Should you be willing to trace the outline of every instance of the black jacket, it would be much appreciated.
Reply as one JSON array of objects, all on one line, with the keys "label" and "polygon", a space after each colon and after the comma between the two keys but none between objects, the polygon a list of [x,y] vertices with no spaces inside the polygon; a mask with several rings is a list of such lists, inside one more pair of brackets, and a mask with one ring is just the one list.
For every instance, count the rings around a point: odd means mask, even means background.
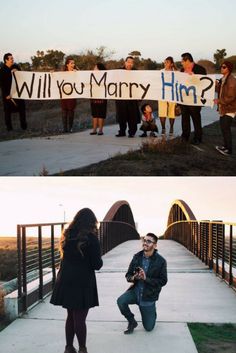
[{"label": "black jacket", "polygon": [[0,70],[0,86],[2,90],[2,98],[4,99],[8,96],[10,95],[12,80],[12,70],[15,69],[20,70],[19,66],[15,64],[13,64],[10,68],[4,64]]},{"label": "black jacket", "polygon": [[86,309],[99,305],[98,298],[95,270],[99,270],[103,264],[101,257],[100,246],[97,237],[93,234],[88,234],[88,241],[82,250],[83,254],[78,250],[77,245],[78,240],[69,240],[64,249],[64,254],[60,268],[50,302],[55,305],[60,305],[69,309]]},{"label": "black jacket", "polygon": [[[155,250],[153,254],[150,258],[150,262],[149,266],[144,283],[143,297],[141,298],[145,301],[154,301],[158,300],[162,287],[165,286],[168,280],[167,277],[167,264],[165,259]],[[132,278],[135,271],[135,267],[142,267],[143,251],[141,251],[135,254],[130,264],[127,272],[125,276],[128,282],[132,282]],[[128,289],[133,289],[136,284],[137,284],[138,280],[134,280],[133,285]]]}]

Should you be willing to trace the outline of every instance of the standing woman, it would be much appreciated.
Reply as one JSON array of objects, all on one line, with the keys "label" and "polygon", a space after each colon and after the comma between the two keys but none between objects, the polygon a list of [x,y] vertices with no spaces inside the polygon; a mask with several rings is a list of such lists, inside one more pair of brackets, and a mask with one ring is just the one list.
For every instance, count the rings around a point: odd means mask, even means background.
[{"label": "standing woman", "polygon": [[[92,135],[103,135],[103,131],[104,121],[106,117],[107,107],[107,100],[103,99],[92,99],[91,102],[91,112],[93,120],[93,131],[89,134]],[[97,63],[94,68],[94,70],[106,70],[106,69],[105,65],[101,63]],[[97,129],[99,129],[98,131],[97,133]]]},{"label": "standing woman", "polygon": [[[175,114],[175,109],[176,103],[164,101],[158,101],[158,113],[159,115],[162,128],[162,133],[164,136],[165,132],[165,126],[167,116],[169,118],[170,128],[169,133],[173,135],[174,130]],[[170,56],[165,59],[164,63],[164,67],[163,71],[176,71],[177,69],[174,62],[173,57]]]},{"label": "standing woman", "polygon": [[[63,132],[65,133],[70,132],[74,131],[73,130],[74,112],[76,107],[76,99],[69,98],[67,99],[61,99],[62,116]],[[64,71],[76,71],[74,59],[71,57],[67,57],[65,64]]]},{"label": "standing woman", "polygon": [[97,236],[97,220],[93,212],[88,208],[83,208],[77,213],[67,229],[63,231],[60,241],[61,264],[53,292],[50,302],[55,305],[59,305],[67,309],[67,317],[65,327],[66,341],[66,345],[64,353],[75,353],[77,352],[73,345],[74,336],[76,335],[79,345],[79,353],[87,353],[86,342],[87,329],[86,328],[86,319],[89,309],[99,305],[97,287],[95,274],[95,270],[99,270],[103,264],[101,257],[100,245]]}]

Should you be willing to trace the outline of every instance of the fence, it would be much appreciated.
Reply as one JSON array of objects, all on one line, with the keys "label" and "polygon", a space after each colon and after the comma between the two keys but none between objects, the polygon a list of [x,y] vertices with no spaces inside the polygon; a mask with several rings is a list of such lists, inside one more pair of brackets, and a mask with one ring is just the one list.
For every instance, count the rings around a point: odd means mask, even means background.
[{"label": "fence", "polygon": [[[25,312],[32,305],[42,299],[51,291],[56,279],[56,269],[59,265],[60,259],[58,248],[60,235],[66,224],[66,223],[49,223],[44,224],[33,224],[17,225],[17,232],[18,266],[18,313]],[[115,221],[101,222],[98,233],[98,237],[100,241],[102,254],[104,254],[121,243],[128,240],[138,239],[139,235],[135,228],[128,223]]]},{"label": "fence", "polygon": [[235,289],[236,289],[236,223],[229,223],[218,221],[189,221],[181,221],[175,222],[169,225],[164,235],[164,239],[172,239],[180,243],[193,253],[214,271],[219,276]]}]

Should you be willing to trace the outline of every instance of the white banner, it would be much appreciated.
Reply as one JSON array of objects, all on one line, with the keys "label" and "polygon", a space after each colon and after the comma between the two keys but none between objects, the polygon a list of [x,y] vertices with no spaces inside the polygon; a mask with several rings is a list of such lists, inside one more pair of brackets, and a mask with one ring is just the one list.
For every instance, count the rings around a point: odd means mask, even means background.
[{"label": "white banner", "polygon": [[11,96],[14,98],[37,100],[76,98],[103,99],[112,99],[118,100],[122,99],[151,100],[161,100],[175,102],[180,104],[202,106],[213,106],[213,101],[215,93],[215,75],[191,75],[175,71],[143,71],[135,70],[131,71],[127,70],[109,70],[107,71],[80,71],[70,72],[66,71],[60,72],[31,72],[17,71],[13,73],[13,77],[11,91]]}]

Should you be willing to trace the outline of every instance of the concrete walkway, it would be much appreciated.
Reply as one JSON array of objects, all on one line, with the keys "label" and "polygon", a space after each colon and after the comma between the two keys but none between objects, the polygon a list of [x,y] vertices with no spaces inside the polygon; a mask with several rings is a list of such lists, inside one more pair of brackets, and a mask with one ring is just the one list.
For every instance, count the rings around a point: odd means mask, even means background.
[{"label": "concrete walkway", "polygon": [[[130,150],[137,150],[144,139],[139,137],[140,133],[139,130],[135,137],[130,139],[126,137],[117,138],[115,135],[118,131],[118,125],[105,126],[103,136],[90,136],[88,131],[79,132],[75,133],[41,138],[37,138],[13,140],[0,142],[0,175],[5,176],[38,176],[45,168],[50,175],[68,170],[86,166],[109,158],[119,153],[125,153]],[[208,125],[218,119],[218,114],[215,109],[207,108],[202,108],[202,122],[203,126]],[[175,123],[175,136],[181,135],[181,118],[177,117]],[[166,122],[167,131],[168,133],[169,121]],[[160,122],[158,118],[158,127],[160,132]]]},{"label": "concrete walkway", "polygon": [[[125,336],[123,332],[127,325],[126,321],[121,315],[116,305],[116,299],[128,286],[124,276],[132,255],[140,249],[140,241],[129,241],[117,247],[104,256],[104,265],[102,269],[97,275],[98,288],[100,300],[100,306],[90,310],[87,321],[88,331],[88,339],[87,344],[89,353],[144,353],[197,353],[195,346],[187,326],[187,322],[223,323],[236,323],[236,293],[207,269],[203,263],[178,243],[171,241],[164,240],[159,242],[159,251],[168,261],[168,282],[161,292],[160,299],[157,303],[157,324],[152,332],[145,332],[142,326],[138,309],[135,305],[133,309],[139,324],[133,335]],[[18,319],[0,333],[0,351],[10,353],[48,353],[63,352],[65,341],[64,335],[65,313],[64,309],[49,304],[49,297],[44,302],[39,304],[23,317]]]}]

